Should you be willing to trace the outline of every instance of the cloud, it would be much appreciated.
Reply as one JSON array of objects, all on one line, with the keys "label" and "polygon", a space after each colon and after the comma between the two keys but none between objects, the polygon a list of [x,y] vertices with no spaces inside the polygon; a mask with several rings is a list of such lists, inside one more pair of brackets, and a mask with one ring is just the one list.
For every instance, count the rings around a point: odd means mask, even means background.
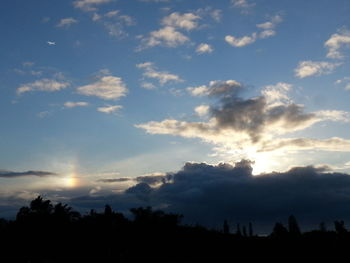
[{"label": "cloud", "polygon": [[211,81],[208,86],[203,85],[201,86],[195,87],[191,87],[187,88],[187,91],[193,96],[211,96],[211,97],[220,95],[231,94],[229,95],[237,94],[242,90],[244,89],[243,85],[240,83],[234,80],[228,80],[226,81]]},{"label": "cloud", "polygon": [[63,89],[70,87],[70,83],[68,82],[51,79],[43,78],[45,79],[38,80],[34,82],[30,83],[22,84],[16,91],[18,95],[28,92],[37,91],[53,92],[62,90]]},{"label": "cloud", "polygon": [[341,65],[341,63],[336,63],[317,61],[300,61],[295,71],[295,75],[299,78],[303,78],[315,75],[320,76],[318,75],[323,75],[332,73],[334,69]]},{"label": "cloud", "polygon": [[69,102],[65,102],[64,105],[65,108],[83,107],[85,107],[89,105],[89,103],[87,102],[75,102],[67,101]]},{"label": "cloud", "polygon": [[190,31],[194,30],[199,28],[198,20],[202,18],[198,14],[192,13],[182,13],[174,12],[169,15],[164,17],[161,21],[162,28],[158,30],[153,31],[146,37],[141,36],[141,46],[136,49],[139,51],[149,47],[162,46],[174,48],[187,43],[191,40],[181,32],[181,30]]},{"label": "cloud", "polygon": [[25,177],[29,176],[42,177],[55,176],[58,174],[54,173],[45,171],[33,171],[17,172],[4,170],[0,170],[0,177],[3,178],[8,178]]},{"label": "cloud", "polygon": [[138,0],[141,2],[156,2],[154,3],[163,2],[170,2],[170,0]]},{"label": "cloud", "polygon": [[201,106],[197,106],[195,109],[196,114],[201,117],[205,116],[209,113],[210,107],[207,105],[199,105]]},{"label": "cloud", "polygon": [[142,46],[137,50],[141,50],[145,48],[157,46],[164,46],[174,48],[180,45],[182,45],[188,42],[189,42],[189,38],[180,32],[175,29],[174,27],[167,26],[155,31],[150,32],[149,37],[145,38],[142,39]]},{"label": "cloud", "polygon": [[105,179],[98,179],[97,182],[108,183],[114,183],[127,182],[133,180],[132,178],[128,177],[123,177],[119,178]]},{"label": "cloud", "polygon": [[43,119],[50,116],[52,113],[53,112],[47,111],[43,111],[38,113],[37,112],[37,117],[41,119]]},{"label": "cloud", "polygon": [[120,105],[108,105],[110,106],[102,107],[97,108],[97,111],[108,114],[112,114],[117,112],[124,107]]},{"label": "cloud", "polygon": [[214,51],[214,50],[211,45],[210,45],[206,43],[201,43],[196,49],[196,51],[198,54],[211,53]]},{"label": "cloud", "polygon": [[246,0],[231,0],[231,2],[233,6],[233,7],[238,8],[245,10],[249,9],[255,6],[255,3],[250,3]]},{"label": "cloud", "polygon": [[153,83],[147,82],[143,82],[142,84],[141,82],[141,87],[145,89],[151,90],[156,89],[156,87]]},{"label": "cloud", "polygon": [[178,83],[183,81],[178,75],[172,74],[166,71],[158,71],[157,69],[152,62],[144,62],[146,63],[141,63],[136,65],[136,67],[144,70],[143,76],[146,78],[154,79],[158,80],[158,81],[160,85],[164,85],[170,82],[174,83]]},{"label": "cloud", "polygon": [[343,84],[344,86],[344,90],[350,90],[350,77],[345,77],[341,79],[339,79],[334,83],[337,84]]},{"label": "cloud", "polygon": [[272,102],[289,101],[288,92],[292,89],[292,85],[287,83],[280,82],[275,85],[269,85],[265,87],[264,88],[261,93],[266,98],[267,102]]},{"label": "cloud", "polygon": [[126,95],[128,91],[128,90],[125,84],[120,77],[110,76],[102,76],[95,82],[91,84],[83,86],[77,88],[77,92],[80,94],[88,96],[95,96],[101,98],[105,100],[116,100]]},{"label": "cloud", "polygon": [[106,4],[111,2],[114,0],[77,0],[73,2],[74,7],[80,9],[84,11],[96,11],[97,9],[96,5],[97,6],[102,4]]},{"label": "cloud", "polygon": [[[167,119],[160,121],[152,121],[136,125],[136,127],[143,129],[150,134],[166,134],[188,138],[197,138],[214,145],[228,152],[240,150],[250,154],[281,149],[298,149],[303,150],[312,148],[328,151],[350,151],[348,141],[344,139],[341,142],[333,139],[325,139],[321,140],[300,138],[288,138],[288,134],[304,130],[320,122],[326,121],[349,122],[349,113],[344,111],[327,110],[312,112],[305,112],[303,105],[296,104],[287,95],[292,86],[286,83],[279,83],[265,87],[262,91],[262,95],[250,98],[243,98],[242,93],[245,89],[244,85],[234,80],[227,81],[213,81],[207,86],[202,86],[195,88],[189,88],[190,93],[197,96],[207,96],[216,101],[208,108],[208,121],[195,122]],[[197,108],[201,113],[203,109]]]},{"label": "cloud", "polygon": [[254,163],[248,160],[242,160],[233,164],[225,163],[214,165],[203,163],[187,163],[178,171],[159,176],[150,181],[146,178],[128,189],[123,193],[106,196],[73,198],[70,203],[77,206],[85,206],[89,208],[98,206],[102,208],[105,203],[109,203],[115,209],[119,211],[126,211],[132,207],[146,206],[161,207],[163,211],[183,214],[185,223],[197,223],[212,227],[221,227],[224,219],[232,224],[253,222],[256,232],[270,232],[275,221],[286,220],[291,213],[297,217],[303,228],[314,228],[321,220],[331,223],[335,220],[350,220],[348,209],[350,205],[349,197],[350,178],[348,174],[331,172],[326,166],[314,166],[294,167],[284,172],[274,172],[253,176],[252,172]]},{"label": "cloud", "polygon": [[275,27],[284,20],[282,18],[280,15],[274,15],[269,21],[259,24],[255,25],[258,29],[262,29],[264,31],[258,32],[253,32],[249,37],[249,35],[241,37],[237,37],[229,35],[225,36],[225,41],[231,45],[231,46],[238,47],[243,47],[252,44],[258,40],[259,39],[265,39],[276,35]]},{"label": "cloud", "polygon": [[237,47],[243,47],[247,45],[249,45],[253,43],[257,40],[257,34],[253,32],[251,36],[244,36],[240,38],[229,35],[225,36],[225,41],[232,46]]},{"label": "cloud", "polygon": [[197,20],[201,19],[200,18],[199,16],[192,13],[187,13],[181,14],[177,12],[175,12],[171,14],[170,15],[163,18],[161,24],[165,26],[166,27],[170,27],[182,29],[189,31],[198,28],[198,24]]},{"label": "cloud", "polygon": [[67,18],[65,18],[61,19],[59,23],[55,26],[63,28],[68,28],[72,25],[78,23],[78,20],[75,19],[71,17]]},{"label": "cloud", "polygon": [[263,146],[260,150],[265,152],[280,149],[286,148],[289,150],[321,150],[325,151],[344,152],[350,152],[350,141],[342,138],[334,137],[333,138],[326,139],[320,140],[322,139],[299,138],[293,139],[280,139]]},{"label": "cloud", "polygon": [[338,33],[333,34],[324,44],[325,46],[328,50],[327,57],[329,58],[338,59],[342,59],[344,56],[340,50],[344,47],[350,47],[350,31],[346,29],[341,29],[343,30],[338,30]]},{"label": "cloud", "polygon": [[112,10],[102,14],[94,13],[92,17],[92,20],[103,25],[107,31],[109,35],[115,37],[119,38],[124,37],[128,35],[126,31],[125,32],[125,27],[129,27],[135,25],[136,23],[135,19],[130,16],[126,15],[122,15],[120,11],[118,10]]}]

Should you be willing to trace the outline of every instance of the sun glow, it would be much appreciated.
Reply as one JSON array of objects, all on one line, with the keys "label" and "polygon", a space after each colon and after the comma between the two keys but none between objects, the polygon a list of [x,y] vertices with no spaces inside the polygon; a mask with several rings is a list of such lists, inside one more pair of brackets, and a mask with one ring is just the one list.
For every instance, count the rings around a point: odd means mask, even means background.
[{"label": "sun glow", "polygon": [[76,173],[75,175],[74,173],[70,175],[65,178],[64,179],[64,184],[66,187],[73,188],[77,187],[79,184],[79,180],[76,175]]}]

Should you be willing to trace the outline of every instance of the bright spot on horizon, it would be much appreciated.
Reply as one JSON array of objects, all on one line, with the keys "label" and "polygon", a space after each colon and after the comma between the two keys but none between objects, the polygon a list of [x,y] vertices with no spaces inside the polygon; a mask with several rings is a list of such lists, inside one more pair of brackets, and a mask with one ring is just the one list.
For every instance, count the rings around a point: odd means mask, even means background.
[{"label": "bright spot on horizon", "polygon": [[66,176],[63,180],[64,183],[64,186],[70,188],[74,188],[79,186],[79,180],[75,173],[70,174],[67,178]]}]

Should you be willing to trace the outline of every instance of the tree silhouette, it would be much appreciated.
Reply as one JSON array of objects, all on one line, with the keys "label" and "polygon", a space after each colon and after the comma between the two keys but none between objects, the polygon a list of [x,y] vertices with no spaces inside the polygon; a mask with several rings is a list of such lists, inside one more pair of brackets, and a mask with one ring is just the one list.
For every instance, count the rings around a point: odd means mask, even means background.
[{"label": "tree silhouette", "polygon": [[301,234],[300,228],[298,223],[295,217],[296,216],[291,215],[291,217],[290,215],[288,219],[288,223],[289,233],[293,236],[300,236]]},{"label": "tree silhouette", "polygon": [[228,220],[224,220],[223,227],[223,233],[225,234],[229,234],[230,232],[230,227],[227,221]]}]

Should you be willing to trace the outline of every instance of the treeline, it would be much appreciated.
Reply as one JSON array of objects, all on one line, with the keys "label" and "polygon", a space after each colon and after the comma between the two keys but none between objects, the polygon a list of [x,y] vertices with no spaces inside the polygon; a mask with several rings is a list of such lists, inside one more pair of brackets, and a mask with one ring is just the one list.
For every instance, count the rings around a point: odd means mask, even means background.
[{"label": "treeline", "polygon": [[350,234],[347,230],[343,221],[335,221],[335,231],[328,231],[322,222],[318,230],[302,233],[295,217],[290,215],[287,227],[280,223],[276,223],[271,234],[263,237],[255,235],[251,223],[246,226],[236,225],[234,231],[230,230],[230,225],[224,220],[222,230],[210,230],[201,226],[195,226],[181,225],[181,215],[152,210],[152,208],[135,208],[130,210],[133,216],[133,220],[126,218],[122,213],[114,212],[110,206],[106,205],[104,211],[100,213],[92,210],[84,216],[65,204],[59,203],[54,205],[50,200],[44,200],[39,196],[26,207],[21,207],[14,221],[0,220],[0,262],[119,262],[231,262],[245,260],[267,259],[272,260],[280,259],[282,261],[293,259],[300,260],[308,257],[325,259],[330,256],[334,262],[335,257],[346,254],[350,246]]}]

